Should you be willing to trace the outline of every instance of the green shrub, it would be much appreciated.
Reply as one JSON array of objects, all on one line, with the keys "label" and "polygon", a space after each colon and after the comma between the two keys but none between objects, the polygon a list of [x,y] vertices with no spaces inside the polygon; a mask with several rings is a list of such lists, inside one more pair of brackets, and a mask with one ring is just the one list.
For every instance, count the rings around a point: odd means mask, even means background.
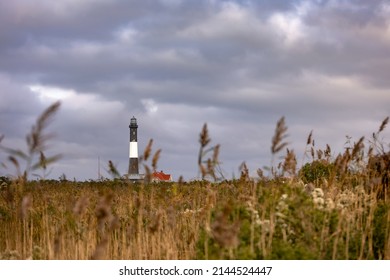
[{"label": "green shrub", "polygon": [[306,163],[301,169],[299,173],[300,178],[306,183],[312,183],[322,179],[329,179],[331,175],[334,170],[334,165],[324,160],[316,160],[310,163]]},{"label": "green shrub", "polygon": [[385,255],[384,248],[386,248],[386,241],[387,231],[389,230],[388,219],[389,221],[388,215],[390,215],[390,205],[385,203],[380,203],[375,211],[373,223],[373,241],[374,259],[383,259],[384,255]]}]

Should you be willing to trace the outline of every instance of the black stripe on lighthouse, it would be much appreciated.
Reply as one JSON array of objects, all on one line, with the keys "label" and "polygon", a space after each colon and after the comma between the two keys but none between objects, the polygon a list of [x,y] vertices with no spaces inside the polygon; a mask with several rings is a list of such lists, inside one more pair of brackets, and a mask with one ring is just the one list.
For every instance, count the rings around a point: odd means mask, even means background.
[{"label": "black stripe on lighthouse", "polygon": [[139,175],[138,160],[138,155],[137,134],[137,129],[138,127],[136,118],[133,115],[133,118],[131,118],[129,127],[130,129],[130,135],[129,156],[129,165],[128,174],[132,174],[131,175],[135,174]]}]

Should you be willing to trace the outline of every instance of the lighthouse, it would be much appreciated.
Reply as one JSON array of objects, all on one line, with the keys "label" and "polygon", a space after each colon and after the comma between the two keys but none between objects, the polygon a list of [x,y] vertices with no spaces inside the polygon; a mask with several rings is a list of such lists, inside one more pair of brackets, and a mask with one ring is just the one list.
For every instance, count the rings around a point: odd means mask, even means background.
[{"label": "lighthouse", "polygon": [[137,129],[138,127],[136,118],[133,116],[130,121],[130,126],[129,124],[130,131],[130,135],[129,156],[129,163],[128,174],[130,178],[135,179],[140,179],[138,163],[138,154],[137,133]]}]

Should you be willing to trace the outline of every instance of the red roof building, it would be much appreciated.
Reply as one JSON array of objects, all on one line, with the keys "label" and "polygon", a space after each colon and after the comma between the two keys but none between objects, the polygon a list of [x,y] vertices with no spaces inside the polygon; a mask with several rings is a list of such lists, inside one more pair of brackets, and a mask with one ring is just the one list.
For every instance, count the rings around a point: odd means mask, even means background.
[{"label": "red roof building", "polygon": [[166,174],[162,171],[159,172],[155,171],[152,174],[152,180],[153,182],[170,181],[172,180],[172,178],[171,174]]}]

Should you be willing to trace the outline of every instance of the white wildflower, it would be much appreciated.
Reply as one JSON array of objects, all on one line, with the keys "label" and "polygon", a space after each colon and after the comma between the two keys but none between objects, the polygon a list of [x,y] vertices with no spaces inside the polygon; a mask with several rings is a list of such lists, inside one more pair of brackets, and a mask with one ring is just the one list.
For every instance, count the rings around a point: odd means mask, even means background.
[{"label": "white wildflower", "polygon": [[313,201],[317,208],[322,209],[325,203],[324,199],[321,197],[317,197],[313,198]]},{"label": "white wildflower", "polygon": [[349,206],[353,204],[356,200],[356,195],[352,192],[348,190],[346,190],[337,197],[337,200],[338,204],[342,205],[343,207],[344,208]]},{"label": "white wildflower", "polygon": [[253,221],[254,221],[255,225],[260,226],[261,224],[261,222],[258,211],[255,209],[251,201],[247,201],[248,209],[251,212]]},{"label": "white wildflower", "polygon": [[315,198],[322,198],[324,197],[324,193],[322,189],[320,188],[315,188],[312,193],[312,197]]},{"label": "white wildflower", "polygon": [[277,211],[282,212],[288,210],[288,205],[285,201],[287,200],[288,196],[287,194],[283,194],[279,200],[278,205],[277,203],[276,209]]},{"label": "white wildflower", "polygon": [[288,205],[283,201],[280,201],[277,206],[276,209],[281,212],[282,211],[284,211],[288,209]]}]

